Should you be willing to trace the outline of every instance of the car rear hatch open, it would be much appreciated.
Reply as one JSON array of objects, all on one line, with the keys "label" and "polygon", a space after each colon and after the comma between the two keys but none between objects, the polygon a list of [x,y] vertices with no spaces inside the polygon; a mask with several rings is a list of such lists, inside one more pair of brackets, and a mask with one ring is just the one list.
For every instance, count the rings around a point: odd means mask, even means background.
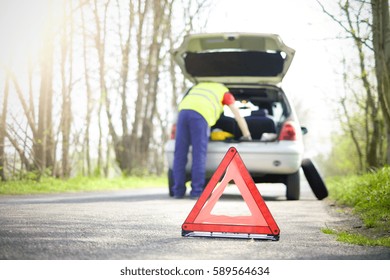
[{"label": "car rear hatch open", "polygon": [[180,67],[185,77],[195,83],[205,81],[211,81],[225,83],[254,83],[277,84],[281,82],[287,71],[292,61],[295,50],[285,45],[279,36],[274,34],[238,33],[219,33],[217,34],[196,34],[186,36],[180,47],[174,51],[174,56],[175,60]]}]

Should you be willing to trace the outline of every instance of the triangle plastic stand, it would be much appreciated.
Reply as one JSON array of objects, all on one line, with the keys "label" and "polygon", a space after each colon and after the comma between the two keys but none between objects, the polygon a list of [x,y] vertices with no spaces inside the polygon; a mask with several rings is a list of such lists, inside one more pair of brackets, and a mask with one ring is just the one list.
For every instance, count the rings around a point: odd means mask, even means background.
[{"label": "triangle plastic stand", "polygon": [[[189,237],[218,237],[241,238],[279,240],[280,231],[275,221],[258,190],[252,178],[235,148],[231,146],[213,175],[182,226],[182,236]],[[243,216],[238,216],[216,215],[211,213],[215,205],[223,193],[230,181],[234,181],[247,205],[251,215]]]}]

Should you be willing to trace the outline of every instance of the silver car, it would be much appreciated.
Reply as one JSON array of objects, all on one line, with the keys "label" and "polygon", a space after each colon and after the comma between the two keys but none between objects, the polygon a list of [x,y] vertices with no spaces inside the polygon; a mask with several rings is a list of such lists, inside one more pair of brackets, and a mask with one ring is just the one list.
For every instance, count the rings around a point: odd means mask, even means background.
[{"label": "silver car", "polygon": [[[284,44],[278,35],[272,34],[234,33],[218,33],[214,34],[198,34],[186,36],[179,48],[174,51],[174,58],[185,76],[195,84],[204,81],[220,82],[227,86],[235,98],[241,114],[246,120],[252,137],[252,141],[241,141],[241,132],[233,116],[229,114],[229,110],[225,111],[215,125],[211,128],[208,148],[206,170],[207,175],[206,182],[213,174],[230,147],[236,148],[255,183],[284,183],[286,187],[286,199],[291,200],[298,200],[300,196],[300,170],[304,150],[302,135],[307,131],[299,123],[290,101],[280,86],[282,80],[291,64],[295,51]],[[167,142],[165,149],[169,167],[168,174],[170,194],[173,185],[172,170],[175,144],[174,133],[172,133],[172,139]],[[186,167],[189,182],[192,158],[190,149],[188,157],[189,161]]]}]

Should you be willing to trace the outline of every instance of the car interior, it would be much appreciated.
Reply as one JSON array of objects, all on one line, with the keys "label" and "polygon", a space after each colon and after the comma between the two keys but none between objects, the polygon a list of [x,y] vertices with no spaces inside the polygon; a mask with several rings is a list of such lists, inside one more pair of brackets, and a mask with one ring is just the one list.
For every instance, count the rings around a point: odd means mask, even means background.
[{"label": "car interior", "polygon": [[[236,100],[236,105],[240,110],[240,114],[245,118],[252,137],[252,141],[274,141],[277,135],[282,124],[286,119],[289,114],[289,109],[282,94],[279,89],[273,88],[235,88],[229,87],[230,91],[234,96]],[[217,122],[211,129],[212,133],[215,130],[227,132],[235,136],[223,140],[226,141],[238,141],[242,135],[241,131],[233,116],[228,108],[226,109]],[[275,137],[268,137],[273,134]]]}]

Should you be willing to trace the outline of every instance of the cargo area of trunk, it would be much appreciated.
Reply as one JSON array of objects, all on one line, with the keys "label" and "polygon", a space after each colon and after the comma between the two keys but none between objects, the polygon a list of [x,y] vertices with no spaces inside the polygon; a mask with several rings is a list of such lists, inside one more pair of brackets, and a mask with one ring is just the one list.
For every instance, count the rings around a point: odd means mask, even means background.
[{"label": "cargo area of trunk", "polygon": [[[257,88],[245,88],[229,87],[236,100],[236,106],[239,107],[241,115],[245,118],[253,141],[272,141],[276,140],[280,127],[290,113],[283,94],[279,89],[273,87]],[[216,132],[228,132],[230,136],[219,140],[238,140],[242,137],[242,133],[236,121],[232,115],[229,115],[229,109],[225,108],[225,112],[221,116],[215,125],[211,129],[211,133]]]}]

